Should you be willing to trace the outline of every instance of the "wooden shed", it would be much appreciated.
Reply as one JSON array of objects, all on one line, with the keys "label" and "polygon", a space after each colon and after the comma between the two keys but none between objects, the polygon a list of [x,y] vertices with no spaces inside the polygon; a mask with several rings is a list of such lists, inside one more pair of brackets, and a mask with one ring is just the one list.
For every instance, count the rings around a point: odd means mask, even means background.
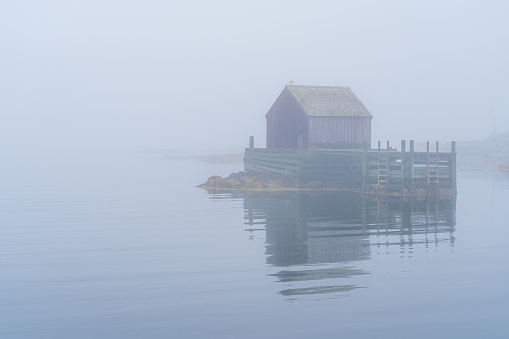
[{"label": "wooden shed", "polygon": [[269,111],[266,115],[267,123],[267,148],[294,149],[302,148],[325,149],[352,149],[365,147],[369,148],[371,144],[371,122],[372,116],[349,87],[301,86],[287,84]]}]

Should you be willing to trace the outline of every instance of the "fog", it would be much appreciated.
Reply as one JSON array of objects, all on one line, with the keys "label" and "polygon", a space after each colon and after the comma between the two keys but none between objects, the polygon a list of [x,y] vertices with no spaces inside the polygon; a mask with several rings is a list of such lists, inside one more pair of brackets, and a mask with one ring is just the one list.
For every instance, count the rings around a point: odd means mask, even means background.
[{"label": "fog", "polygon": [[[509,131],[509,1],[315,1],[31,0],[2,0],[0,10],[0,338],[247,338],[338,337],[337,332],[348,338],[509,338],[507,322],[509,271],[507,212],[509,189],[509,139],[505,136],[482,145],[459,143]],[[322,154],[306,163],[298,159],[274,161],[290,182],[305,178],[312,190],[278,190],[275,183],[234,174],[240,181],[258,185],[244,191],[207,190],[195,187],[215,175],[226,177],[243,169],[242,154],[253,134],[256,147],[265,147],[265,115],[290,80],[297,85],[350,86],[372,115],[372,145],[389,140],[397,148],[401,139],[414,139],[417,149],[438,139],[441,152],[448,152],[448,141],[458,140],[458,172],[454,156],[447,154],[397,158],[386,152],[367,158],[353,162],[346,155]],[[361,184],[371,194],[331,190],[333,186],[297,173],[311,172],[323,163],[316,178],[331,177],[330,183]]]},{"label": "fog", "polygon": [[298,85],[350,86],[372,114],[372,141],[414,139],[420,141],[481,139],[493,133],[509,132],[509,23],[507,16],[509,5],[506,1],[427,1],[421,3],[402,1],[73,1],[3,1],[0,8],[0,151],[12,153],[31,151],[163,150],[170,149],[198,152],[242,152],[250,135],[255,135],[257,147],[265,147],[265,114],[286,84],[292,79]]}]

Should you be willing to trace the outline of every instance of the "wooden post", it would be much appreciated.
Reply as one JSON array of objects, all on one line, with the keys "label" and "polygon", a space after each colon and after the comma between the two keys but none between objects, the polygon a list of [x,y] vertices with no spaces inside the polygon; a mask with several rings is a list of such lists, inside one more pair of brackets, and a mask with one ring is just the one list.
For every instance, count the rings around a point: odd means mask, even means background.
[{"label": "wooden post", "polygon": [[406,142],[405,140],[401,140],[401,193],[404,193],[406,185],[406,180],[407,174],[406,167],[407,167],[405,154],[406,148]]},{"label": "wooden post", "polygon": [[453,195],[457,195],[456,176],[456,142],[452,140],[451,145],[451,164],[450,162],[451,178],[452,182],[451,183],[451,187],[453,191]]},{"label": "wooden post", "polygon": [[381,145],[380,140],[378,140],[378,155],[376,159],[377,165],[377,173],[378,187],[380,190],[380,153],[381,153],[380,149]]},{"label": "wooden post", "polygon": [[378,141],[378,146],[377,163],[377,178],[378,188],[380,188],[381,181],[380,180],[381,166],[380,161],[381,161],[380,157],[381,153],[381,141]]},{"label": "wooden post", "polygon": [[429,141],[427,141],[427,155],[426,160],[427,158],[426,164],[427,162],[426,177],[427,184],[428,186],[430,182],[429,173],[429,159],[430,161],[429,154]]},{"label": "wooden post", "polygon": [[298,149],[303,149],[303,135],[298,135]]},{"label": "wooden post", "polygon": [[437,187],[438,189],[440,184],[439,175],[439,162],[440,158],[439,149],[439,141],[436,141],[436,181]]},{"label": "wooden post", "polygon": [[414,140],[410,140],[410,153],[408,161],[410,168],[410,189],[413,193],[414,187],[414,144]]},{"label": "wooden post", "polygon": [[249,139],[249,148],[251,151],[254,147],[254,136],[250,136]]},{"label": "wooden post", "polygon": [[362,165],[362,174],[363,180],[362,185],[362,189],[365,193],[367,190],[367,146],[368,145],[364,144],[363,152]]},{"label": "wooden post", "polygon": [[389,192],[390,180],[390,174],[391,176],[390,169],[390,155],[389,150],[390,148],[389,141],[387,141],[387,185],[387,192]]}]

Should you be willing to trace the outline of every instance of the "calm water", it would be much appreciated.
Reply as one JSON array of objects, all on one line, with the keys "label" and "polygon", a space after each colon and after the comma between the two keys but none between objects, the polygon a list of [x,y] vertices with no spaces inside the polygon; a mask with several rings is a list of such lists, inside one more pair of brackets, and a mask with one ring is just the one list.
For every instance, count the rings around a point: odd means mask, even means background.
[{"label": "calm water", "polygon": [[205,164],[189,158],[153,153],[95,155],[57,154],[25,156],[6,154],[0,171],[0,338],[281,338],[337,337],[352,338],[509,338],[509,225],[507,217],[509,206],[509,175],[459,172],[457,199],[436,201],[367,199],[349,192],[253,194],[210,193],[194,187],[213,174],[225,175],[241,169],[242,165]]}]

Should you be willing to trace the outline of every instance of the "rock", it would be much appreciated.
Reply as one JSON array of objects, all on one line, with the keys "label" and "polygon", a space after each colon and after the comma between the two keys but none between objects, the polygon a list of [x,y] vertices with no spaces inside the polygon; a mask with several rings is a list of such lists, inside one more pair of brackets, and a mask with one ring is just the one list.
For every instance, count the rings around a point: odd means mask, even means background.
[{"label": "rock", "polygon": [[205,183],[198,186],[199,187],[207,189],[224,190],[276,190],[295,189],[296,185],[273,178],[263,178],[243,171],[235,173],[231,173],[228,177],[224,178],[220,176],[212,176]]},{"label": "rock", "polygon": [[230,181],[220,176],[212,176],[203,184],[199,186],[205,188],[218,189],[234,189],[235,185]]}]

